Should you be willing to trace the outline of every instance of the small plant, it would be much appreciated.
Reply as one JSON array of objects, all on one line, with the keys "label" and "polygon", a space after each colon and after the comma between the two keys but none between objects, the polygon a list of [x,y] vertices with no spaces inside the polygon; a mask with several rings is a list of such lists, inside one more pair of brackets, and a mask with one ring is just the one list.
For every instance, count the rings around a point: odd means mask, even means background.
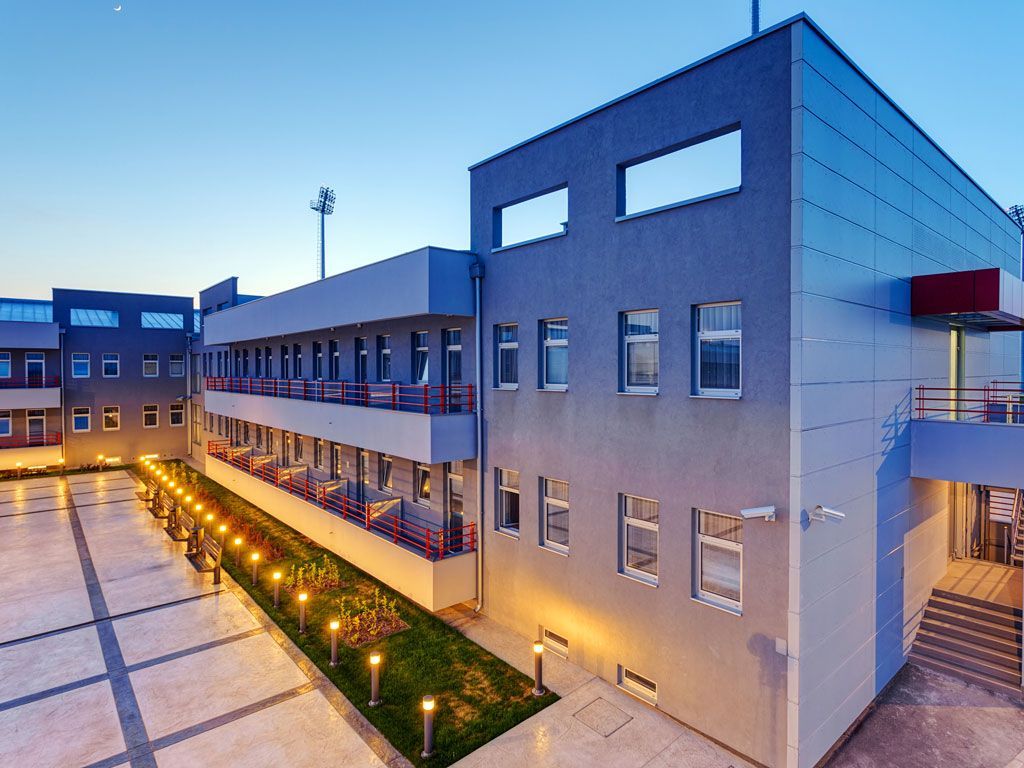
[{"label": "small plant", "polygon": [[315,594],[339,587],[342,583],[338,565],[325,554],[322,559],[322,565],[315,560],[304,563],[298,566],[294,565],[283,583],[288,592],[306,592],[310,594]]},{"label": "small plant", "polygon": [[372,598],[358,597],[350,600],[343,597],[338,603],[340,627],[339,632],[345,643],[353,648],[386,637],[409,627],[402,619],[397,609],[397,599],[389,599],[376,587]]}]

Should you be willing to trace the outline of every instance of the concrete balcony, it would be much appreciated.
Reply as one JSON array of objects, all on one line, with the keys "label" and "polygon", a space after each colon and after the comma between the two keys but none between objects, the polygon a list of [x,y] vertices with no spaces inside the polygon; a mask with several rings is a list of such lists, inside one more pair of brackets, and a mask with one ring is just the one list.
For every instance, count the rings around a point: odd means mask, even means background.
[{"label": "concrete balcony", "polygon": [[362,384],[301,380],[249,379],[209,377],[205,394],[205,408],[209,412],[270,427],[399,456],[428,464],[470,459],[476,457],[475,394],[470,384],[454,388],[391,384]]},{"label": "concrete balcony", "polygon": [[27,377],[0,379],[0,410],[59,408],[61,403],[60,376],[47,376],[45,377]]},{"label": "concrete balcony", "polygon": [[50,432],[40,435],[28,436],[0,437],[0,470],[11,470],[15,469],[58,465],[62,456],[62,432]]}]

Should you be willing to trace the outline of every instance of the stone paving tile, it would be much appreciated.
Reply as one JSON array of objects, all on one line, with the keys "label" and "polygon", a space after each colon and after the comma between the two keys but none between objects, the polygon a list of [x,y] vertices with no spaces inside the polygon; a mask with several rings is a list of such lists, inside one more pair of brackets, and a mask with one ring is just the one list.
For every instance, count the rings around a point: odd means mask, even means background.
[{"label": "stone paving tile", "polygon": [[0,605],[0,643],[23,638],[37,634],[89,622],[93,617],[89,599],[79,571],[79,585],[71,588],[48,592],[44,595],[31,594],[16,598],[4,598]]},{"label": "stone paving tile", "polygon": [[319,691],[313,690],[256,713],[185,740],[154,753],[159,768],[191,768],[198,765],[225,765],[240,764],[238,754],[245,753],[244,768],[277,768],[288,765],[300,766],[335,765],[347,768],[372,768],[385,765],[370,748],[351,730]]},{"label": "stone paving tile", "polygon": [[24,768],[65,768],[70,765],[85,765],[124,752],[125,746],[110,685],[104,681],[55,696],[43,699],[0,713],[0,739],[4,766],[20,766]]},{"label": "stone paving tile", "polygon": [[67,475],[67,481],[73,488],[85,484],[102,484],[116,480],[132,479],[132,477],[126,470],[117,470],[113,471],[108,471],[77,475]]},{"label": "stone paving tile", "polygon": [[33,488],[6,488],[0,487],[0,505],[14,501],[45,498],[57,498],[66,496],[63,486],[58,485],[50,487],[46,486],[41,486]]},{"label": "stone paving tile", "polygon": [[3,502],[0,511],[0,515],[6,516],[15,515],[23,515],[27,513],[44,513],[49,510],[58,510],[68,507],[68,501],[66,496],[58,496],[56,497],[49,497],[26,499],[17,499]]},{"label": "stone paving tile", "polygon": [[45,487],[61,487],[61,481],[59,477],[45,477],[41,478],[28,478],[20,480],[5,481],[0,485],[0,489],[7,490],[27,489]]},{"label": "stone paving tile", "polygon": [[157,571],[143,572],[121,578],[101,582],[108,609],[112,616],[218,591],[221,587],[214,586],[209,574],[196,573],[187,563],[169,563]]},{"label": "stone paving tile", "polygon": [[105,673],[106,669],[95,627],[88,626],[79,629],[52,635],[32,641],[0,648],[0,703],[37,693]]}]

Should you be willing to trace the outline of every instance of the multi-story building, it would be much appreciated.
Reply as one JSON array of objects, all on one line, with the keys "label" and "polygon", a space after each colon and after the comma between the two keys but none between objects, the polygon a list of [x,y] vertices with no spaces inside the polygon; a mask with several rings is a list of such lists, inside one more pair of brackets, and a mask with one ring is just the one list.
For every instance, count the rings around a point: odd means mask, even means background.
[{"label": "multi-story building", "polygon": [[194,320],[190,298],[54,289],[51,301],[0,299],[0,469],[127,462],[148,454],[183,456],[186,447],[187,347]]}]

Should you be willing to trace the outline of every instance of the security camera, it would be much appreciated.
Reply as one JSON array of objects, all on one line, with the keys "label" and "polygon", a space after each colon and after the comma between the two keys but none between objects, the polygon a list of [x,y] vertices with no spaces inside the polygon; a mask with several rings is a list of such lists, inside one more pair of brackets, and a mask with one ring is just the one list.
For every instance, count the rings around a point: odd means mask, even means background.
[{"label": "security camera", "polygon": [[763,519],[770,522],[776,520],[776,509],[774,505],[743,509],[739,511],[744,520],[752,519]]},{"label": "security camera", "polygon": [[809,519],[819,521],[842,522],[846,517],[845,513],[839,511],[822,505],[817,505],[813,511],[809,513]]}]

